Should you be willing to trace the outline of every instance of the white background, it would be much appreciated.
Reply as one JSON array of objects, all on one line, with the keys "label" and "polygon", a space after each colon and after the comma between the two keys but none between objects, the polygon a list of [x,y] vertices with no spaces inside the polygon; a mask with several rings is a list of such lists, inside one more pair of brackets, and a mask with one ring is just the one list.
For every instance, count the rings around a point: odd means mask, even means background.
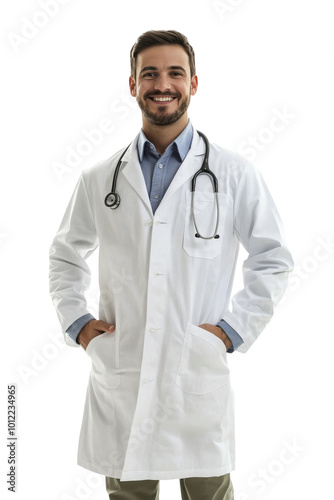
[{"label": "white background", "polygon": [[[188,112],[195,127],[205,132],[211,141],[238,152],[255,136],[258,142],[251,161],[262,171],[281,214],[295,265],[288,290],[271,323],[246,355],[235,353],[229,357],[236,398],[237,430],[237,470],[232,474],[237,500],[284,500],[329,498],[332,492],[333,408],[333,287],[334,254],[333,201],[333,52],[332,3],[328,0],[228,0],[219,2],[199,0],[159,2],[154,1],[66,0],[50,15],[41,7],[43,0],[19,0],[1,5],[1,169],[0,202],[1,331],[0,498],[14,498],[7,490],[7,384],[17,383],[17,499],[52,500],[107,499],[103,477],[76,466],[76,453],[90,362],[83,350],[65,346],[48,291],[48,250],[81,170],[107,157],[133,140],[141,125],[141,114],[128,92],[129,50],[139,35],[149,29],[177,29],[187,35],[196,52],[199,89]],[[107,117],[113,124],[113,132],[103,134],[103,141],[60,175],[54,163],[66,165],[66,155],[85,139],[84,130],[92,131]],[[161,500],[179,498],[179,481],[161,481]],[[267,130],[277,111],[287,115],[278,133]],[[97,287],[94,279],[90,295],[91,311],[95,313]],[[240,272],[236,279],[236,288],[240,286]]]}]

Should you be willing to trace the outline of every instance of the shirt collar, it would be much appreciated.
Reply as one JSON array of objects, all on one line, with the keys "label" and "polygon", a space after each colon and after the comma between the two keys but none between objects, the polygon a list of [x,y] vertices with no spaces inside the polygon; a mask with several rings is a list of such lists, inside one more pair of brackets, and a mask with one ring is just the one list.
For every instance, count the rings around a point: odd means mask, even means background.
[{"label": "shirt collar", "polygon": [[[173,146],[178,153],[180,157],[181,161],[183,161],[188,153],[190,148],[193,136],[193,127],[190,120],[188,120],[188,124],[178,137],[167,147],[170,148]],[[142,162],[143,158],[145,145],[154,146],[146,137],[142,129],[141,128],[139,135],[137,146],[138,153],[140,162]]]}]

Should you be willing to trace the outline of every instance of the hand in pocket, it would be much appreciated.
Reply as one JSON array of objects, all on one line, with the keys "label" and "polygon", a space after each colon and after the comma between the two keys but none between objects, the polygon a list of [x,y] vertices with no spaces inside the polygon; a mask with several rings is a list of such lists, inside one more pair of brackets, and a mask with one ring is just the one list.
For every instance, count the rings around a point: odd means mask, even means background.
[{"label": "hand in pocket", "polygon": [[81,330],[77,338],[78,341],[82,347],[86,350],[89,343],[92,339],[101,334],[105,332],[110,333],[114,331],[115,327],[107,322],[100,320],[90,320]]}]

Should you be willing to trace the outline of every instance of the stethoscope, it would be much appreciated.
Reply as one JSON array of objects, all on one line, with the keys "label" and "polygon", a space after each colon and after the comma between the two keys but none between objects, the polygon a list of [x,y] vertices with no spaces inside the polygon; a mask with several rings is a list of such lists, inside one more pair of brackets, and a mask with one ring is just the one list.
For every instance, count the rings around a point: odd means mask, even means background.
[{"label": "stethoscope", "polygon": [[[204,160],[201,167],[194,175],[191,182],[191,193],[192,191],[191,207],[192,215],[196,232],[195,237],[207,240],[220,238],[220,234],[217,234],[220,216],[219,211],[218,186],[218,179],[209,167],[208,158],[209,158],[210,146],[207,138],[201,131],[197,131],[200,136],[204,139],[206,148]],[[211,179],[213,191],[215,196],[216,210],[216,224],[213,236],[204,236],[200,234],[195,217],[194,206],[194,197],[196,185],[196,181],[199,175],[203,174],[208,175]],[[121,155],[116,166],[113,178],[111,190],[105,197],[105,204],[108,208],[115,209],[119,207],[121,199],[120,196],[116,191],[116,184],[123,157],[131,144],[131,142]]]}]

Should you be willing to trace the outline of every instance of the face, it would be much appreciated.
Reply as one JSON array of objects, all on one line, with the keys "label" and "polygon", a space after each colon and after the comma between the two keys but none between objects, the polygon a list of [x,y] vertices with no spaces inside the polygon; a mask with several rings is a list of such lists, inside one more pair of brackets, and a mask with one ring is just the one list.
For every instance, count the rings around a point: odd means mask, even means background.
[{"label": "face", "polygon": [[135,96],[143,115],[143,120],[153,125],[163,126],[172,124],[181,119],[187,121],[187,110],[190,103],[190,97],[196,93],[198,84],[197,76],[191,77],[189,60],[188,56],[183,47],[176,45],[163,45],[150,47],[140,52],[137,57],[136,78],[130,77],[130,90],[132,95]]}]

